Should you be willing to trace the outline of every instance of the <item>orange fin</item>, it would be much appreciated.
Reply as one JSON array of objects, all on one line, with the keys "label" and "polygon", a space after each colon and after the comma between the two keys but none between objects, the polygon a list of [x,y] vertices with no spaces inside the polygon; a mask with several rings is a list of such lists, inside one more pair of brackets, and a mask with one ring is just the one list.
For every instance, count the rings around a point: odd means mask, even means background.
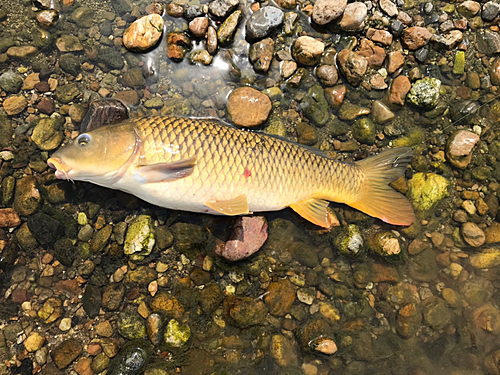
[{"label": "orange fin", "polygon": [[333,223],[329,213],[328,213],[327,209],[329,202],[325,200],[312,198],[307,200],[303,201],[290,205],[293,210],[305,219],[317,225],[325,228],[329,228]]},{"label": "orange fin", "polygon": [[356,201],[347,203],[352,207],[357,209],[371,216],[376,217],[387,223],[398,225],[411,225],[415,219],[414,211],[410,203],[405,196],[392,189],[388,184],[398,179],[404,172],[407,166],[411,162],[413,155],[413,150],[408,147],[402,147],[389,150],[372,157],[362,160],[356,163],[360,167],[366,178],[360,193]]},{"label": "orange fin", "polygon": [[250,214],[247,199],[245,194],[242,194],[233,199],[221,201],[209,201],[205,203],[206,206],[222,214],[229,215],[229,216],[246,214]]},{"label": "orange fin", "polygon": [[139,165],[132,174],[138,182],[147,183],[164,182],[173,181],[178,179],[187,177],[192,174],[194,167],[196,164],[196,157],[185,159],[170,163],[160,163],[149,165]]}]

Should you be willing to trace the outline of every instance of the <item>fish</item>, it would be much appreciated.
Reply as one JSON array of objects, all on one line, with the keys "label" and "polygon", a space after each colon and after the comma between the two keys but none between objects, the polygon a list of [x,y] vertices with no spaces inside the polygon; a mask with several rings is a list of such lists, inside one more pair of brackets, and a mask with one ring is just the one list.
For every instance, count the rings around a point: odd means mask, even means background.
[{"label": "fish", "polygon": [[126,120],[118,124],[104,126],[81,134],[58,150],[47,160],[48,166],[55,169],[55,176],[59,179],[85,181],[108,188],[120,190],[138,197],[152,204],[170,209],[224,215],[248,215],[255,212],[276,211],[289,207],[305,219],[323,228],[329,228],[333,222],[328,207],[330,201],[346,204],[371,216],[393,225],[411,225],[415,218],[413,208],[404,195],[391,188],[388,184],[402,176],[412,158],[413,150],[407,147],[390,149],[374,156],[352,163],[338,161],[319,150],[303,146],[280,137],[254,131],[243,130],[213,118],[192,118],[161,116],[151,116]]}]

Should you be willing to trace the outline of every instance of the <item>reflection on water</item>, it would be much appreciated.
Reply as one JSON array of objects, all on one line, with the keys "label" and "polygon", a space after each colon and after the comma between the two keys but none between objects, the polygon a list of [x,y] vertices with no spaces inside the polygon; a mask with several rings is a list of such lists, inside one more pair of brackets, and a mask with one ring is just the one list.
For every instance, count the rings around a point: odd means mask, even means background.
[{"label": "reflection on water", "polygon": [[[500,78],[498,4],[494,2],[370,1],[345,4],[341,1],[284,1],[256,4],[216,0],[213,4],[176,0],[172,4],[121,0],[18,0],[0,5],[0,182],[0,300],[0,374],[57,373],[100,374],[261,374],[500,374],[500,283],[500,227],[498,210],[500,139],[496,133],[500,116],[500,102],[496,98]],[[45,161],[59,146],[76,137],[93,112],[87,112],[91,102],[112,96],[129,107],[131,117],[160,114],[182,116],[253,119],[262,116],[266,120],[256,129],[320,149],[341,160],[355,161],[391,147],[410,146],[416,150],[410,169],[392,186],[410,198],[419,219],[408,228],[388,225],[341,204],[329,204],[340,225],[325,231],[301,219],[289,209],[266,214],[269,239],[255,255],[233,264],[215,254],[215,249],[230,238],[236,219],[173,211],[150,205],[130,195],[85,183],[57,180]],[[139,16],[161,12],[164,22],[162,40],[147,52],[131,52],[122,46],[123,33]],[[240,97],[234,114],[225,107],[230,92],[241,86],[251,86],[271,98],[272,110],[264,115]],[[279,6],[284,12],[255,21],[255,32],[267,31],[265,36],[248,42],[247,20],[258,7]],[[206,16],[209,11],[208,44],[203,37],[196,38],[187,19]],[[225,21],[238,8],[243,18],[233,30]],[[217,42],[216,30],[231,41],[208,53]],[[336,11],[345,15],[320,27]],[[99,115],[90,122],[98,126],[109,117]]]}]

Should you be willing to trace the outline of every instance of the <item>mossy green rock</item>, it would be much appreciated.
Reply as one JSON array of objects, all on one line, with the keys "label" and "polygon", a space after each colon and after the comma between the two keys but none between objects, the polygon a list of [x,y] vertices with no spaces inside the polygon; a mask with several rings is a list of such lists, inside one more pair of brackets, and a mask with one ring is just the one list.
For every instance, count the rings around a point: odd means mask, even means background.
[{"label": "mossy green rock", "polygon": [[302,103],[303,112],[306,117],[317,125],[322,126],[326,124],[330,116],[329,111],[329,106],[325,98],[323,89],[319,84],[310,88],[307,94]]},{"label": "mossy green rock", "polygon": [[124,254],[129,255],[131,260],[142,260],[146,256],[150,254],[155,243],[155,239],[153,230],[151,217],[147,215],[140,215],[132,222],[127,231],[124,246]]},{"label": "mossy green rock", "polygon": [[373,145],[375,141],[376,133],[376,129],[375,125],[371,119],[367,118],[362,118],[357,120],[353,125],[352,130],[352,134],[355,139],[359,142],[364,144]]},{"label": "mossy green rock", "polygon": [[350,224],[342,229],[338,236],[335,239],[335,245],[338,250],[343,254],[347,256],[354,257],[358,257],[362,252],[364,242],[362,237],[358,225]]},{"label": "mossy green rock", "polygon": [[75,83],[71,83],[71,84],[62,85],[57,87],[55,91],[55,96],[58,101],[64,104],[66,104],[70,102],[77,97],[80,93],[79,89]]},{"label": "mossy green rock", "polygon": [[123,337],[130,339],[140,339],[146,335],[146,327],[143,318],[136,312],[136,308],[130,306],[118,315],[117,325],[118,331]]},{"label": "mossy green rock", "polygon": [[416,106],[428,108],[434,108],[438,103],[441,85],[441,81],[435,78],[423,78],[425,79],[418,80],[413,84],[406,98],[410,103]]},{"label": "mossy green rock", "polygon": [[393,141],[393,146],[396,147],[410,147],[418,145],[422,143],[425,139],[425,134],[422,129],[418,128],[414,128],[406,135],[402,137],[398,138]]},{"label": "mossy green rock", "polygon": [[463,51],[457,51],[455,55],[455,58],[453,68],[453,73],[456,74],[460,75],[464,74],[465,70],[465,52]]},{"label": "mossy green rock", "polygon": [[186,325],[181,325],[177,320],[171,319],[168,324],[165,332],[164,337],[166,345],[171,346],[169,347],[179,348],[185,345],[190,338],[191,332],[189,325],[185,324]]},{"label": "mossy green rock", "polygon": [[377,231],[371,235],[368,239],[368,245],[370,250],[382,256],[388,256],[395,255],[400,253],[400,246],[398,238],[390,231]]},{"label": "mossy green rock", "polygon": [[409,191],[409,197],[413,204],[413,206],[416,211],[424,216],[440,202],[444,198],[449,196],[450,181],[440,175],[433,173],[416,173],[411,180],[408,181]]}]

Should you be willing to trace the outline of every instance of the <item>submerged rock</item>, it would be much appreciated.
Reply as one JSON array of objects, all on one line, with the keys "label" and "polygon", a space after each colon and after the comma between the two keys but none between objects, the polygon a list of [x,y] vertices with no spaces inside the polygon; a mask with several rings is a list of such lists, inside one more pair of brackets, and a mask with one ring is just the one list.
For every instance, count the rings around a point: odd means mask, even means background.
[{"label": "submerged rock", "polygon": [[469,131],[461,130],[454,133],[449,139],[446,146],[446,154],[451,163],[455,166],[459,168],[466,168],[469,164],[471,160],[472,156],[472,152],[475,145],[479,140],[479,136],[476,134]]},{"label": "submerged rock", "polygon": [[188,324],[181,325],[176,319],[171,319],[167,325],[166,330],[164,335],[165,343],[168,346],[176,348],[179,348],[185,345],[188,341],[191,335],[191,330]]},{"label": "submerged rock", "polygon": [[399,254],[401,250],[398,238],[391,232],[387,231],[380,231],[372,234],[368,239],[368,245],[371,250],[382,256],[388,256],[395,255]]},{"label": "submerged rock", "polygon": [[253,127],[260,125],[267,119],[272,108],[272,104],[268,96],[253,88],[249,87],[239,87],[230,93],[227,103],[227,111],[232,121],[238,126]]},{"label": "submerged rock", "polygon": [[311,66],[315,65],[319,62],[324,51],[325,46],[323,42],[317,40],[309,36],[301,36],[292,44],[292,55],[297,62],[301,64]]},{"label": "submerged rock", "polygon": [[123,45],[128,49],[135,51],[145,51],[155,46],[159,41],[163,32],[163,19],[160,15],[153,13],[140,18],[132,23],[123,34]]},{"label": "submerged rock", "polygon": [[406,97],[408,101],[414,105],[421,107],[430,108],[434,108],[438,103],[441,85],[441,81],[435,78],[425,78],[415,82],[412,86],[409,93]]},{"label": "submerged rock", "polygon": [[409,197],[416,211],[424,216],[430,211],[444,198],[449,196],[449,191],[450,181],[443,176],[432,173],[416,173],[411,180],[408,181],[409,193]]},{"label": "submerged rock", "polygon": [[284,12],[279,8],[271,6],[265,6],[252,14],[248,19],[246,23],[246,38],[251,41],[262,39],[268,37],[272,32],[283,24],[284,20]]},{"label": "submerged rock", "polygon": [[344,255],[352,257],[358,257],[362,252],[364,242],[362,237],[358,226],[353,224],[349,224],[341,230],[341,231],[334,241],[335,247]]},{"label": "submerged rock", "polygon": [[130,256],[130,260],[142,260],[146,256],[150,254],[155,244],[155,239],[153,230],[151,217],[147,215],[140,215],[134,220],[128,228],[124,244],[124,253]]}]

